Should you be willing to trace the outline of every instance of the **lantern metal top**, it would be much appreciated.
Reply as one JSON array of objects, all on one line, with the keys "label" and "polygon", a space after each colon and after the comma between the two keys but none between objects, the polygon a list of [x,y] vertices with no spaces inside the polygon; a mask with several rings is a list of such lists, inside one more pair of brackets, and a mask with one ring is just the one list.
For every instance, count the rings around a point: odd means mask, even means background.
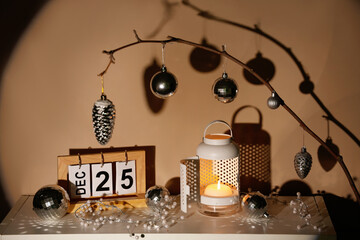
[{"label": "lantern metal top", "polygon": [[230,135],[226,134],[209,134],[205,136],[203,140],[204,142],[204,143],[212,145],[223,145],[231,143],[232,139],[232,137]]},{"label": "lantern metal top", "polygon": [[[223,160],[238,157],[239,153],[239,149],[237,145],[233,143],[232,138],[232,131],[230,125],[224,121],[220,120],[215,120],[208,125],[205,129],[204,133],[203,142],[199,144],[197,150],[197,154],[199,158],[211,160]],[[230,130],[230,134],[215,133],[217,134],[206,134],[207,129],[214,123],[221,123],[226,125]]]}]

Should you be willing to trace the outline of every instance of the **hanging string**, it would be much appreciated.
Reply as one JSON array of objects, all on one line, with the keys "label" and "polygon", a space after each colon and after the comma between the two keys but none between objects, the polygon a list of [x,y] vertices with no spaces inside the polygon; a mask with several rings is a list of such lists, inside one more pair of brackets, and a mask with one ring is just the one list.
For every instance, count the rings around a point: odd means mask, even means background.
[{"label": "hanging string", "polygon": [[165,56],[164,51],[166,43],[163,42],[162,45],[162,66],[165,66]]},{"label": "hanging string", "polygon": [[[256,49],[259,53],[261,50],[261,42],[262,38],[259,34],[255,34],[255,43]],[[260,21],[255,25],[260,28],[261,23],[260,22]]]},{"label": "hanging string", "polygon": [[102,95],[104,95],[104,78],[102,74],[101,77],[101,83],[102,91]]},{"label": "hanging string", "polygon": [[330,119],[326,118],[327,122],[327,137],[329,140],[330,136],[330,131],[329,120]]},{"label": "hanging string", "polygon": [[207,36],[207,20],[205,17],[203,20],[203,35],[205,39]]},{"label": "hanging string", "polygon": [[302,137],[303,147],[305,147],[305,130],[302,128],[301,127],[302,131]]},{"label": "hanging string", "polygon": [[[225,58],[223,62],[223,72],[226,73],[227,62],[227,58]],[[226,52],[226,44],[225,44],[223,45],[222,46],[223,52]]]}]

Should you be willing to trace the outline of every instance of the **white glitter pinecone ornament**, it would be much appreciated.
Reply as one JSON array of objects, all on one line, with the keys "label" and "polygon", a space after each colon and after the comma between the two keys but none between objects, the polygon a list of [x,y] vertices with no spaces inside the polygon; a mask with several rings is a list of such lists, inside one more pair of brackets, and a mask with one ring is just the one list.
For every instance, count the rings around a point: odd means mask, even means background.
[{"label": "white glitter pinecone ornament", "polygon": [[296,172],[301,179],[304,179],[308,174],[311,168],[312,162],[312,156],[306,151],[306,147],[302,147],[301,150],[301,152],[298,152],[295,156],[294,161],[294,165]]},{"label": "white glitter pinecone ornament", "polygon": [[111,101],[107,99],[106,95],[102,94],[100,99],[95,102],[92,111],[93,126],[95,135],[97,140],[101,145],[105,145],[110,139],[111,138],[115,122],[115,107]]}]

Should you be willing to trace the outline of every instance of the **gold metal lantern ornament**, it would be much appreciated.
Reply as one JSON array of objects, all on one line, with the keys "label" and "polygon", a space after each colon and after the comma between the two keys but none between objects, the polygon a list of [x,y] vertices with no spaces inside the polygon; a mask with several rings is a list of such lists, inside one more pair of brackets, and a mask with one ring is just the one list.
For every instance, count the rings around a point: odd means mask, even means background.
[{"label": "gold metal lantern ornament", "polygon": [[[239,149],[232,139],[232,130],[227,122],[220,120],[215,120],[207,126],[204,132],[203,142],[198,145],[197,154],[200,160],[199,168],[200,176],[199,184],[200,194],[198,205],[200,213],[211,216],[222,216],[232,214],[238,210],[239,204],[239,195],[238,191],[239,187]],[[206,134],[208,128],[212,125],[217,123],[226,125],[230,130],[230,135],[221,133],[211,134]]]}]

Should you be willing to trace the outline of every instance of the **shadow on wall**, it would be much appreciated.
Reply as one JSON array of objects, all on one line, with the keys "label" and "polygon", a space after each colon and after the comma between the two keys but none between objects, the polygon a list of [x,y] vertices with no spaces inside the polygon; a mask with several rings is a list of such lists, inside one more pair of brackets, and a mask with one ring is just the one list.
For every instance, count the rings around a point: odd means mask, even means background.
[{"label": "shadow on wall", "polygon": [[[32,1],[22,0],[13,0],[9,1],[2,1],[0,9],[0,27],[3,33],[0,39],[0,46],[7,46],[2,48],[0,56],[0,85],[1,87],[2,78],[5,67],[15,47],[23,32],[27,27],[33,18],[41,9],[48,1],[44,0],[36,0]],[[0,220],[1,222],[11,208],[7,200],[2,181],[0,183]],[[6,161],[6,159],[1,159],[2,161]],[[0,166],[1,171],[5,171],[1,168]]]},{"label": "shadow on wall", "polygon": [[297,192],[301,192],[301,196],[310,196],[312,195],[312,191],[309,185],[308,185],[304,182],[300,180],[290,180],[286,182],[280,187],[278,194],[282,196],[297,196]]},{"label": "shadow on wall", "polygon": [[[267,196],[271,191],[271,168],[270,137],[269,133],[262,129],[262,115],[259,109],[250,105],[245,105],[236,110],[233,116],[231,125],[233,134],[233,138],[236,143],[239,144],[240,152],[240,192],[259,191]],[[235,120],[238,114],[243,110],[249,108],[251,108],[257,111],[259,118],[258,123],[236,123]]]},{"label": "shadow on wall", "polygon": [[143,77],[144,88],[145,90],[145,95],[147,100],[148,106],[152,112],[156,114],[160,112],[163,108],[165,101],[166,100],[157,97],[153,94],[150,87],[150,83],[152,78],[156,73],[160,71],[161,67],[157,62],[156,58],[154,58],[152,63],[145,69]]},{"label": "shadow on wall", "polygon": [[2,221],[9,211],[10,210],[10,206],[6,198],[6,195],[2,186],[2,183],[0,183],[0,207],[1,205],[0,210],[0,222]]}]

